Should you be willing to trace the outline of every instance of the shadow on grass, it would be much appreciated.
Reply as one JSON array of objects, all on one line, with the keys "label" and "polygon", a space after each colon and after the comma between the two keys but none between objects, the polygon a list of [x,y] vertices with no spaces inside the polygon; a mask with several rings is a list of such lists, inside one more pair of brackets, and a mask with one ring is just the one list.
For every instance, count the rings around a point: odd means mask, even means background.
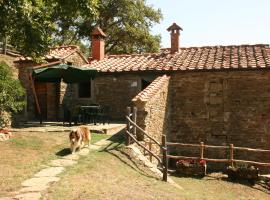
[{"label": "shadow on grass", "polygon": [[55,155],[63,157],[64,156],[66,156],[70,154],[71,153],[69,148],[65,148],[61,150],[56,153]]},{"label": "shadow on grass", "polygon": [[178,178],[190,178],[200,180],[204,179],[204,178],[208,176],[206,175],[207,176],[199,175],[189,175],[181,174],[177,172],[170,172],[170,175]]},{"label": "shadow on grass", "polygon": [[[247,186],[252,188],[253,189],[270,194],[270,187],[265,183],[258,180],[249,180],[239,179],[233,180],[229,178],[225,177],[224,177],[222,178],[221,179],[221,180],[233,183],[235,183]],[[261,187],[256,187],[256,185],[260,186]]]},{"label": "shadow on grass", "polygon": [[106,140],[112,141],[111,142],[111,143],[99,151],[107,152],[118,159],[123,163],[145,177],[158,179],[158,178],[152,175],[148,174],[141,168],[143,168],[142,165],[135,161],[134,160],[125,150],[125,144],[124,146],[125,138],[125,133],[124,130],[121,131]]},{"label": "shadow on grass", "polygon": [[252,180],[238,179],[231,179],[226,176],[211,176],[211,173],[203,177],[194,176],[190,176],[178,175],[172,174],[176,177],[181,178],[188,178],[201,179],[205,181],[211,181],[218,180],[228,182],[234,184],[239,184],[244,185],[253,189],[256,190],[270,194],[270,187],[265,183],[258,180],[250,181]]}]

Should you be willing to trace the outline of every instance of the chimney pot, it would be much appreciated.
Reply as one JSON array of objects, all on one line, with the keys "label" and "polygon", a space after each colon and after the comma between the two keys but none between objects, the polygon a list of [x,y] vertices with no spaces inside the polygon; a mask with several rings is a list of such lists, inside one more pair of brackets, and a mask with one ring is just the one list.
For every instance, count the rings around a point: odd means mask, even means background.
[{"label": "chimney pot", "polygon": [[175,23],[174,23],[166,30],[170,32],[171,32],[171,53],[174,53],[179,51],[180,45],[180,31],[184,30],[183,29]]},{"label": "chimney pot", "polygon": [[104,59],[105,55],[105,41],[106,35],[102,30],[100,27],[95,27],[92,33],[92,59],[95,60],[100,60]]}]

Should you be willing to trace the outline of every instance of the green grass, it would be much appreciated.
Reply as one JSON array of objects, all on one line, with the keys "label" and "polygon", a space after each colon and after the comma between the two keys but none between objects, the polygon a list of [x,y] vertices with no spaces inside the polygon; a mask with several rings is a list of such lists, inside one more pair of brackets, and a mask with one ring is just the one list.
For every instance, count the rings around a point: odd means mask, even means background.
[{"label": "green grass", "polygon": [[[86,156],[82,156],[76,165],[69,167],[60,175],[61,180],[53,185],[45,195],[43,199],[67,200],[106,199],[163,199],[178,200],[186,199],[199,200],[203,199],[210,200],[223,200],[231,199],[264,200],[269,199],[269,193],[262,191],[259,186],[251,187],[243,184],[233,183],[213,177],[206,177],[202,179],[173,177],[173,180],[178,184],[183,187],[183,191],[167,183],[163,182],[140,163],[130,158],[129,153],[123,144],[124,140],[123,135],[108,136],[94,133],[92,136],[92,143],[108,138],[112,143],[98,151],[92,151]],[[68,133],[63,132],[35,133],[31,132],[25,133],[13,133],[13,138],[7,142],[1,143],[0,148],[1,155],[0,164],[0,198],[15,190],[19,189],[21,182],[31,177],[37,172],[43,168],[52,160],[60,157],[69,153],[69,144]]]},{"label": "green grass", "polygon": [[177,199],[181,192],[172,186],[157,179],[157,177],[148,171],[144,171],[130,160],[121,150],[109,150],[108,152],[106,147],[105,151],[96,151],[92,152],[87,156],[80,159],[78,164],[67,169],[61,176],[61,181],[53,185],[43,199],[59,199],[63,200],[94,199]]},{"label": "green grass", "polygon": [[22,139],[16,138],[12,139],[9,141],[7,142],[13,143],[14,148],[23,148],[21,149],[27,148],[36,149],[36,150],[40,148],[42,148],[43,142],[41,139],[35,136],[31,136],[33,137],[30,137],[26,139]]},{"label": "green grass", "polygon": [[235,200],[265,200],[269,199],[270,194],[264,189],[258,185],[253,186],[253,187],[247,184],[243,184],[230,182],[225,178],[216,177],[212,175],[202,178],[180,177],[182,178],[177,177],[173,177],[173,180],[184,188],[185,192],[184,191],[184,196],[191,197],[195,200],[205,199],[210,200],[228,200],[226,199]]},{"label": "green grass", "polygon": [[104,134],[92,133],[91,144],[93,144],[100,140],[105,139],[109,137],[111,136],[109,136]]}]

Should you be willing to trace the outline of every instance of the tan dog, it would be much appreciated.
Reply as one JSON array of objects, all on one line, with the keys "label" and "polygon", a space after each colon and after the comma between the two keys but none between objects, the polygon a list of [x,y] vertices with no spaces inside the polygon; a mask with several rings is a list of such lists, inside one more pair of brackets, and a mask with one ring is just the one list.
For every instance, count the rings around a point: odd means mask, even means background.
[{"label": "tan dog", "polygon": [[70,140],[71,144],[71,146],[70,148],[73,155],[78,147],[80,151],[85,144],[87,144],[89,149],[90,146],[91,136],[90,130],[85,126],[80,126],[76,129],[71,131],[69,135]]}]

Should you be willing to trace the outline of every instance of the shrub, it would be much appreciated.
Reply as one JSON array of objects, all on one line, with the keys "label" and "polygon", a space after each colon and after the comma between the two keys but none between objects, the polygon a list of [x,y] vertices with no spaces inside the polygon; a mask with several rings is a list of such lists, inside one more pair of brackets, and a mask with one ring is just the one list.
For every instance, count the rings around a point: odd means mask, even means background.
[{"label": "shrub", "polygon": [[7,121],[5,112],[6,113],[8,113],[12,112],[17,113],[17,112],[22,110],[25,104],[24,98],[25,92],[25,91],[18,80],[13,79],[12,74],[12,72],[10,68],[6,63],[2,62],[0,64],[0,127],[5,126]]}]

